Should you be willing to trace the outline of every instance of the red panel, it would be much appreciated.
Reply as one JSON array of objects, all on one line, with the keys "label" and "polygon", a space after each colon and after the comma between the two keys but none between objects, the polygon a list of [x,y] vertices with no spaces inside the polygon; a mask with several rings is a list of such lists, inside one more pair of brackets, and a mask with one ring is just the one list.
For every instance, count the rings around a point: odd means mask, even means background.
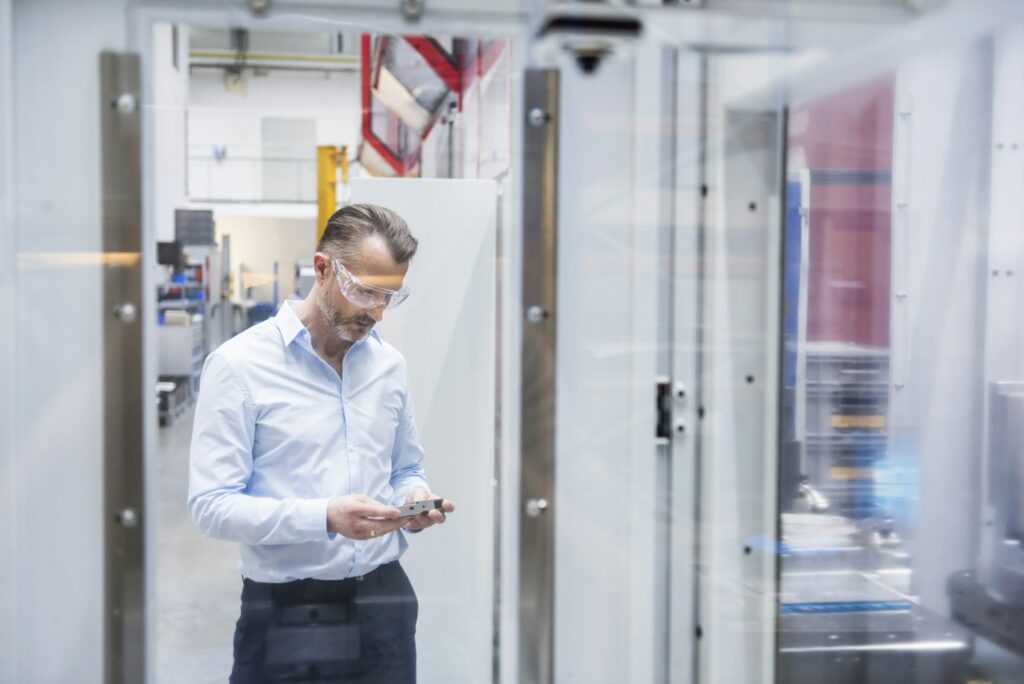
[{"label": "red panel", "polygon": [[467,51],[468,58],[465,63],[461,65],[462,92],[466,91],[471,86],[475,79],[480,78],[490,70],[502,55],[508,45],[508,40],[493,40],[488,42],[482,41],[467,41],[469,47]]},{"label": "red panel", "polygon": [[448,55],[431,39],[423,36],[406,35],[402,36],[408,44],[416,50],[438,75],[449,89],[456,93],[461,92],[461,79],[457,68]]},{"label": "red panel", "polygon": [[890,185],[813,185],[811,190],[807,326],[808,341],[837,341],[884,348],[889,346],[890,316]]},{"label": "red panel", "polygon": [[807,168],[814,170],[891,170],[894,88],[893,76],[887,76],[845,89],[828,96],[794,106],[790,115],[790,148],[802,148],[807,162]]},{"label": "red panel", "polygon": [[891,184],[894,89],[893,77],[887,76],[793,107],[790,116],[789,158],[806,160],[806,167],[811,170],[807,339],[814,341],[834,341],[888,348],[890,326],[891,214]]},{"label": "red panel", "polygon": [[[381,141],[372,129],[371,56],[371,35],[364,33],[361,37],[361,100],[362,110],[361,131],[364,143],[370,144],[399,176],[404,176],[415,163],[419,155],[418,151],[411,159],[405,160],[400,159],[388,145]],[[396,118],[392,113],[391,118]]]}]

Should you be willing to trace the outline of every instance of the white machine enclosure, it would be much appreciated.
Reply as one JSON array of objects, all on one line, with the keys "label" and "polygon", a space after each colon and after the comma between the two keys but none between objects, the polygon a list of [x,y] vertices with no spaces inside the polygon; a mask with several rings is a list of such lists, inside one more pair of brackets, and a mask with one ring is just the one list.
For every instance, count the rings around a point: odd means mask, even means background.
[{"label": "white machine enclosure", "polygon": [[427,454],[424,465],[434,493],[455,502],[457,509],[443,526],[408,538],[411,547],[402,562],[418,595],[420,609],[417,636],[419,681],[484,682],[491,677],[492,659],[496,502],[495,455],[496,364],[497,182],[488,180],[429,179],[355,179],[352,186],[352,203],[368,202],[391,208],[407,221],[419,245],[406,280],[412,294],[400,307],[387,311],[379,333],[406,357],[418,428]]}]

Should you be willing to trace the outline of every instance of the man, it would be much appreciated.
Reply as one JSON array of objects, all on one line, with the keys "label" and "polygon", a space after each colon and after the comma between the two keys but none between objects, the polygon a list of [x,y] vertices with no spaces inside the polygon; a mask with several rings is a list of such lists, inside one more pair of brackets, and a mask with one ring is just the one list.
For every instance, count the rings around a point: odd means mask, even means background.
[{"label": "man", "polygon": [[286,302],[276,316],[230,339],[208,357],[203,371],[191,447],[189,506],[192,519],[204,535],[240,543],[243,581],[241,614],[236,626],[231,682],[274,681],[415,682],[416,594],[398,561],[408,544],[404,535],[442,523],[455,506],[446,499],[441,509],[402,519],[396,505],[433,498],[421,467],[423,452],[415,424],[404,357],[373,330],[386,308],[397,306],[409,295],[403,282],[418,244],[405,223],[396,213],[375,205],[349,205],[331,216],[313,259],[316,282],[303,302]]}]

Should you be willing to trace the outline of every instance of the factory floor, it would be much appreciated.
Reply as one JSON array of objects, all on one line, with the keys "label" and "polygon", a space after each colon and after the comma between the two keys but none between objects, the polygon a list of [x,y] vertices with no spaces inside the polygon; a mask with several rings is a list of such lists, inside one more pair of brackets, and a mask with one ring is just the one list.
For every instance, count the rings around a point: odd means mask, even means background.
[{"label": "factory floor", "polygon": [[159,429],[158,444],[159,465],[158,476],[159,497],[157,538],[155,549],[158,566],[158,578],[155,594],[157,607],[156,660],[156,684],[195,684],[227,681],[231,667],[234,624],[238,615],[241,580],[237,571],[238,551],[236,544],[202,538],[190,521],[186,507],[188,480],[188,452],[194,412],[190,409],[173,424]]}]

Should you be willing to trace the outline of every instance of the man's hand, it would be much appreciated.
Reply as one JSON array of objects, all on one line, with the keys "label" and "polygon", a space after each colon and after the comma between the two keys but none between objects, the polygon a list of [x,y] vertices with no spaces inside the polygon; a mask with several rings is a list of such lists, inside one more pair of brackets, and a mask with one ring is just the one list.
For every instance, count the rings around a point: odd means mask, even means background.
[{"label": "man's hand", "polygon": [[[405,524],[406,529],[412,531],[418,531],[436,524],[443,524],[447,518],[445,514],[455,511],[454,503],[445,499],[440,510],[435,509],[418,515],[409,519]],[[406,497],[405,503],[409,504],[425,500],[440,498],[423,488],[415,488]]]},{"label": "man's hand", "polygon": [[332,498],[327,504],[327,530],[352,539],[363,540],[380,537],[403,527],[405,520],[401,518],[398,508],[384,505],[364,494],[358,494]]}]

